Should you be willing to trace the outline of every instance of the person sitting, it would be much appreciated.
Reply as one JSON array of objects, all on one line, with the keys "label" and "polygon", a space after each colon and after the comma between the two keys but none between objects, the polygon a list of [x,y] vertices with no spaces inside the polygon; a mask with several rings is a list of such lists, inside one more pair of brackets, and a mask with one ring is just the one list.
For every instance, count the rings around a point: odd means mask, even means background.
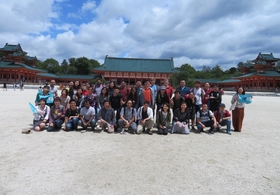
[{"label": "person sitting", "polygon": [[168,103],[164,103],[162,107],[163,108],[159,110],[157,114],[157,118],[156,120],[157,122],[158,134],[162,135],[167,135],[170,128],[171,118],[170,107]]},{"label": "person sitting", "polygon": [[63,123],[64,123],[65,112],[65,108],[62,104],[61,106],[61,99],[58,97],[57,96],[54,100],[54,106],[52,106],[50,110],[49,121],[49,125],[47,131],[60,130]]},{"label": "person sitting", "polygon": [[69,107],[66,111],[65,118],[65,131],[73,130],[77,130],[78,123],[79,119],[79,110],[77,106],[76,107],[76,102],[73,98],[71,101],[70,99],[70,109]]},{"label": "person sitting", "polygon": [[138,109],[137,113],[138,121],[137,134],[141,134],[143,130],[144,132],[146,127],[147,129],[147,133],[151,135],[153,134],[151,130],[151,127],[152,129],[154,123],[153,116],[153,112],[152,108],[149,107],[150,103],[149,101],[145,101],[143,106]]},{"label": "person sitting", "polygon": [[80,113],[80,119],[78,123],[78,125],[83,127],[83,131],[82,132],[87,129],[88,126],[90,125],[93,132],[95,129],[96,122],[95,119],[95,110],[94,108],[90,106],[90,102],[87,98],[84,102],[85,107],[81,108]]},{"label": "person sitting", "polygon": [[44,129],[49,118],[50,107],[46,105],[46,101],[44,98],[40,99],[38,103],[41,105],[36,106],[37,115],[36,113],[33,122],[33,127],[35,131],[39,131],[44,130]]},{"label": "person sitting", "polygon": [[97,120],[98,125],[102,128],[103,132],[107,126],[108,128],[108,133],[112,133],[114,132],[115,118],[115,113],[113,108],[111,108],[110,103],[108,100],[104,100],[103,104],[105,105],[100,109],[100,110],[98,114],[98,122]]},{"label": "person sitting", "polygon": [[171,131],[171,133],[178,133],[185,134],[189,134],[189,129],[188,125],[190,117],[186,102],[183,102],[181,105],[181,107],[175,110],[174,113],[173,119],[173,123]]},{"label": "person sitting", "polygon": [[127,129],[133,133],[136,133],[137,129],[137,126],[135,122],[136,114],[136,109],[132,107],[132,100],[128,100],[125,107],[122,108],[120,114],[120,119],[118,121],[119,126],[122,130],[121,133],[124,133],[124,128],[129,128]]},{"label": "person sitting", "polygon": [[227,134],[231,135],[231,115],[229,111],[224,108],[226,107],[224,103],[221,103],[218,111],[215,111],[214,114],[215,117],[217,122],[217,131],[219,131],[222,126],[227,126],[226,133],[227,131]]},{"label": "person sitting", "polygon": [[69,107],[70,95],[69,97],[68,92],[66,89],[62,89],[61,92],[61,96],[60,97],[61,101],[61,105],[63,105],[67,110]]},{"label": "person sitting", "polygon": [[214,130],[216,126],[216,120],[212,111],[210,110],[208,110],[208,108],[207,104],[203,104],[202,107],[202,109],[198,111],[196,115],[197,123],[197,127],[200,133],[201,132],[202,132],[205,127],[210,127],[209,133],[212,134],[214,134]]}]

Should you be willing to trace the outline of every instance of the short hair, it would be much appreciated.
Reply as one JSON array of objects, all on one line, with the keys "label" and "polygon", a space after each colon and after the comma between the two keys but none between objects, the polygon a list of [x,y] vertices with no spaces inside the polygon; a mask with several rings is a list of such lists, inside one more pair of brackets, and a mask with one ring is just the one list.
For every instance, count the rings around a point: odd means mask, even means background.
[{"label": "short hair", "polygon": [[104,100],[103,103],[103,105],[108,102],[110,105],[110,101],[108,100]]},{"label": "short hair", "polygon": [[84,105],[86,103],[90,103],[89,99],[85,99],[84,101]]},{"label": "short hair", "polygon": [[72,99],[68,102],[71,104],[73,102],[77,103],[76,102],[76,100],[74,99]]},{"label": "short hair", "polygon": [[54,100],[54,102],[57,101],[61,102],[61,98],[59,97],[55,97]]},{"label": "short hair", "polygon": [[182,93],[178,90],[177,89],[174,93],[175,94],[179,94],[177,93],[181,94]]},{"label": "short hair", "polygon": [[42,88],[45,89],[49,89],[51,88],[47,85],[46,85]]},{"label": "short hair", "polygon": [[41,98],[39,101],[39,102],[44,101],[46,104],[46,98]]},{"label": "short hair", "polygon": [[197,81],[196,79],[195,84],[201,84],[201,83],[198,79]]},{"label": "short hair", "polygon": [[144,101],[144,106],[146,104],[150,105],[150,102],[148,101]]}]

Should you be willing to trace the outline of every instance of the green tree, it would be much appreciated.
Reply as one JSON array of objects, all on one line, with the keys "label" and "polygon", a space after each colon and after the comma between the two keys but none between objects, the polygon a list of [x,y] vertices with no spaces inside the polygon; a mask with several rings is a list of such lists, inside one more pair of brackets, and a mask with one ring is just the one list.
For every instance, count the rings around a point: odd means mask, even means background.
[{"label": "green tree", "polygon": [[97,60],[91,59],[89,60],[92,65],[92,68],[95,68],[100,66],[100,64]]},{"label": "green tree", "polygon": [[47,70],[49,73],[53,73],[56,74],[60,72],[60,67],[58,61],[52,58],[48,58],[50,59],[45,60],[42,64],[43,69]]},{"label": "green tree", "polygon": [[221,79],[224,73],[220,66],[218,65],[217,65],[211,69],[211,74],[212,78],[219,79]]},{"label": "green tree", "polygon": [[196,71],[191,65],[187,64],[183,64],[180,68],[177,69],[177,73],[174,73],[170,78],[171,83],[175,86],[179,84],[180,80],[185,79],[189,86],[190,81],[190,78],[193,78],[193,76],[196,72]]},{"label": "green tree", "polygon": [[77,74],[86,75],[92,74],[92,70],[93,68],[91,63],[88,58],[84,57],[80,57],[82,58],[77,58],[75,62],[75,66],[77,69]]},{"label": "green tree", "polygon": [[69,73],[68,72],[69,65],[66,59],[64,59],[61,64],[61,73],[65,74]]},{"label": "green tree", "polygon": [[69,66],[75,66],[75,61],[77,60],[73,57],[68,59],[69,63]]},{"label": "green tree", "polygon": [[77,68],[73,66],[69,66],[67,70],[67,74],[77,74]]}]

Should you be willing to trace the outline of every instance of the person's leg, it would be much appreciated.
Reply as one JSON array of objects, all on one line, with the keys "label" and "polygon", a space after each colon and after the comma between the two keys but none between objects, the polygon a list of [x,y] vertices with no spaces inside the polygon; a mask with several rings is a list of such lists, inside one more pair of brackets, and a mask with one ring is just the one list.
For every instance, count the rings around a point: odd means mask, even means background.
[{"label": "person's leg", "polygon": [[73,122],[72,120],[73,125],[73,129],[76,130],[77,130],[78,123],[79,119],[77,118],[73,118]]},{"label": "person's leg", "polygon": [[63,120],[59,119],[58,119],[54,121],[54,128],[60,130],[62,126],[62,124],[65,122]]},{"label": "person's leg", "polygon": [[152,119],[150,119],[145,122],[145,127],[147,127],[147,133],[152,134],[153,134],[151,128],[152,130],[152,128],[154,124],[154,120]]},{"label": "person's leg", "polygon": [[230,133],[231,129],[231,121],[232,120],[228,119],[225,121],[227,122],[226,127],[227,125],[227,133],[230,134],[232,133]]},{"label": "person's leg", "polygon": [[237,129],[240,133],[241,131],[244,117],[244,108],[238,108],[238,114],[239,118],[238,116],[239,119],[237,125]]},{"label": "person's leg", "polygon": [[46,125],[46,123],[42,123],[39,125],[40,129],[40,130],[44,130]]},{"label": "person's leg", "polygon": [[54,125],[52,126],[49,125],[47,129],[48,133],[49,132],[54,130]]},{"label": "person's leg", "polygon": [[174,133],[174,129],[175,123],[176,122],[172,121],[171,130],[170,128],[170,133],[173,134]]},{"label": "person's leg", "polygon": [[189,134],[189,131],[188,124],[184,124],[186,125],[182,124],[181,128],[182,130],[182,134]]},{"label": "person's leg", "polygon": [[118,123],[119,127],[122,129],[123,129],[125,125],[124,120],[120,119],[119,118]]},{"label": "person's leg", "polygon": [[214,133],[214,131],[215,127],[214,126],[213,128],[214,122],[213,120],[210,120],[204,123],[205,127],[210,127],[209,131],[210,133]]},{"label": "person's leg", "polygon": [[91,130],[94,131],[95,130],[96,122],[95,118],[90,122]]},{"label": "person's leg", "polygon": [[67,122],[66,126],[65,126],[67,131],[71,130],[73,125],[73,119],[71,119]]},{"label": "person's leg", "polygon": [[143,128],[144,128],[142,124],[139,123],[137,127],[137,134],[141,134],[143,130]]},{"label": "person's leg", "polygon": [[84,130],[84,128],[82,122],[80,119],[78,122],[78,126],[79,126],[83,127]]},{"label": "person's leg", "polygon": [[137,131],[137,124],[134,122],[133,121],[130,125],[129,129],[132,133],[136,133]]},{"label": "person's leg", "polygon": [[234,108],[236,109],[232,110],[232,123],[234,130],[237,130],[238,116],[238,108]]},{"label": "person's leg", "polygon": [[198,131],[202,132],[203,130],[202,125],[198,123],[197,122],[197,127]]},{"label": "person's leg", "polygon": [[164,128],[166,129],[163,129],[163,135],[167,135],[168,133],[168,128]]},{"label": "person's leg", "polygon": [[158,129],[158,134],[162,135],[163,133],[163,129],[159,128]]}]

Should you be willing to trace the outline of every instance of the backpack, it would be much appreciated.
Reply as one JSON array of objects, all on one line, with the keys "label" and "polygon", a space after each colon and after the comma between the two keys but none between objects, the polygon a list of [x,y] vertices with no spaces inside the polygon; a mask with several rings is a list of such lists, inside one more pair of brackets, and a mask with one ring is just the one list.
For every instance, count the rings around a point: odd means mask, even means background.
[{"label": "backpack", "polygon": [[[205,116],[208,116],[209,119],[212,120],[212,117],[210,117],[209,110],[207,110],[207,112]],[[201,118],[202,114],[202,110],[199,110],[200,116]]]},{"label": "backpack", "polygon": [[[124,115],[125,117],[126,108],[128,107],[123,107],[124,111],[123,117]],[[134,114],[134,109],[136,108],[131,107],[132,109],[132,118]]]}]

